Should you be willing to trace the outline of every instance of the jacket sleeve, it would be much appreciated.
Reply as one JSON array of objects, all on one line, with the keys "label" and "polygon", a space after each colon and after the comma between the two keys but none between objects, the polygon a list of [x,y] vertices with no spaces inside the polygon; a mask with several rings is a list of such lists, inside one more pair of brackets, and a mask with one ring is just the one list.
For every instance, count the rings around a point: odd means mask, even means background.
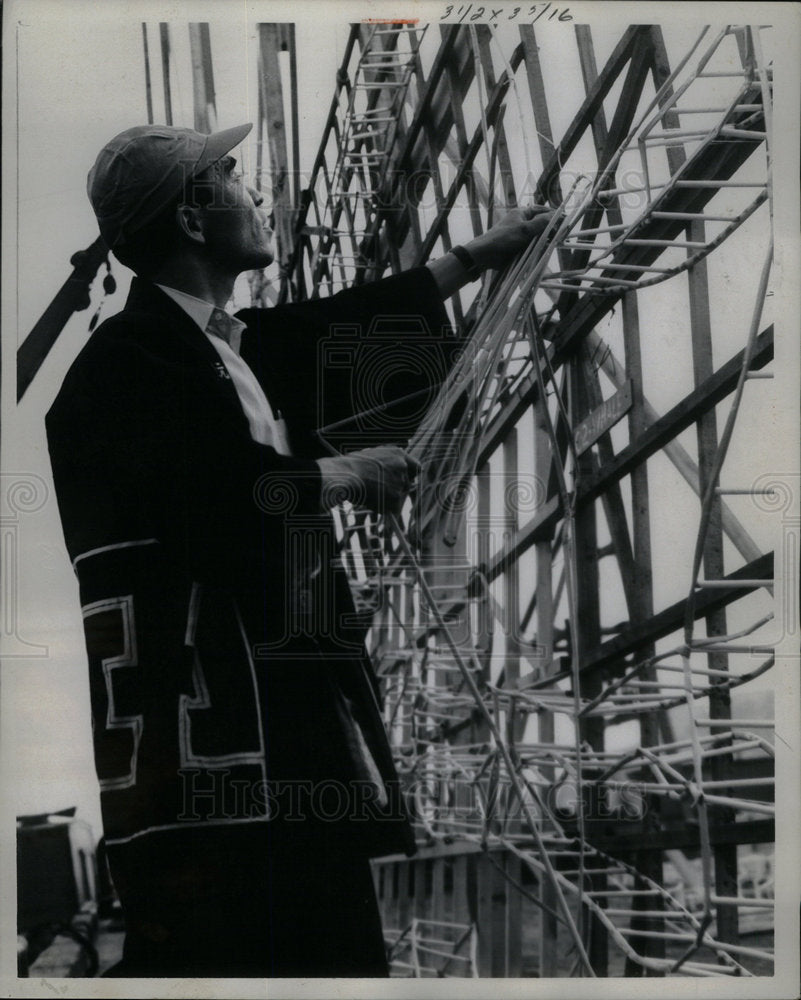
[{"label": "jacket sleeve", "polygon": [[[428,268],[420,267],[370,284],[345,289],[332,297],[262,310],[244,310],[240,315],[248,324],[251,335],[247,359],[262,380],[271,400],[276,400],[294,425],[305,424],[306,431],[319,433],[337,451],[385,443],[407,444],[464,344],[451,327],[435,282]],[[300,412],[297,400],[311,400],[313,405]]]},{"label": "jacket sleeve", "polygon": [[93,338],[71,370],[47,418],[48,443],[65,538],[71,558],[100,546],[152,536],[163,541],[197,578],[241,580],[262,570],[264,559],[279,555],[288,517],[318,514],[321,482],[316,462],[278,455],[274,449],[254,442],[236,407],[226,406],[206,369],[192,370],[143,346],[114,327]]}]

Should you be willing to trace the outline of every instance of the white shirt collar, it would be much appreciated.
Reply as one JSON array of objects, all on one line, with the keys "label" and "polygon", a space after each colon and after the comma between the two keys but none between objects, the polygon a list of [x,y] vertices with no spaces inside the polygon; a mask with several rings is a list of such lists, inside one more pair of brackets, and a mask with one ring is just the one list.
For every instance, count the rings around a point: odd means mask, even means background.
[{"label": "white shirt collar", "polygon": [[221,336],[219,330],[214,328],[214,324],[210,327],[210,323],[215,314],[222,314],[231,332],[230,339],[224,338],[238,355],[242,332],[246,329],[246,324],[231,315],[213,304],[182,291],[165,285],[157,284],[159,288],[179,305],[204,333],[216,336]]}]

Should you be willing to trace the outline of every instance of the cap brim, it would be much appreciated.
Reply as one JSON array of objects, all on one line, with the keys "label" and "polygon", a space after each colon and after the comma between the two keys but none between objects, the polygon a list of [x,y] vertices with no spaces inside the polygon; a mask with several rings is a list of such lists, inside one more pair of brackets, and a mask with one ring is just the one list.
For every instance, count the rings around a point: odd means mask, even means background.
[{"label": "cap brim", "polygon": [[234,149],[244,140],[253,128],[253,123],[248,123],[210,134],[203,152],[200,157],[193,173],[200,173]]}]

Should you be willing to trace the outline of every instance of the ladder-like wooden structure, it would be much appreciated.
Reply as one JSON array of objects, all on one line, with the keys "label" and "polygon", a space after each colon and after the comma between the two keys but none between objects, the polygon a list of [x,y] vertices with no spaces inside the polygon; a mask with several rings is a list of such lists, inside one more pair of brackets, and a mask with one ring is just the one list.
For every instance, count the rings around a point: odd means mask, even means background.
[{"label": "ladder-like wooden structure", "polygon": [[[733,479],[725,460],[739,413],[754,413],[769,390],[774,331],[770,320],[772,72],[755,27],[707,30],[683,51],[669,53],[658,26],[632,26],[622,33],[599,69],[589,27],[575,26],[575,53],[559,57],[582,76],[586,96],[570,117],[555,105],[545,57],[532,26],[365,24],[352,26],[308,189],[299,190],[294,33],[290,24],[259,26],[258,178],[271,185],[280,267],[278,294],[253,281],[254,302],[322,295],[427,261],[488,228],[507,208],[537,199],[556,210],[550,229],[509,268],[461,291],[449,304],[453,321],[472,339],[409,445],[423,469],[401,519],[386,521],[347,507],[335,513],[357,603],[375,611],[369,646],[386,695],[386,719],[417,826],[419,854],[376,862],[375,874],[393,972],[401,976],[728,975],[769,974],[772,952],[743,940],[742,931],[769,927],[773,901],[768,847],[737,860],[745,845],[770,845],[774,839],[772,722],[769,717],[732,717],[732,693],[772,668],[773,555],[758,548],[747,515],[781,516],[785,497],[771,476]],[[716,328],[709,290],[719,255],[739,242],[757,274],[750,314],[725,338]],[[60,296],[19,351],[22,393],[106,254],[99,243],[81,261]],[[668,407],[649,403],[649,317],[657,289],[672,310],[671,349],[691,359]],[[209,26],[192,25],[196,127],[212,129],[215,113]],[[668,519],[654,482],[654,467],[694,502],[692,517]],[[682,557],[681,580],[667,588],[655,541],[669,530]],[[169,30],[160,31],[165,102],[169,99]],[[290,86],[290,130],[284,118],[283,86]],[[289,53],[289,80],[278,71],[280,51]],[[611,738],[625,722],[637,736]]]},{"label": "ladder-like wooden structure", "polygon": [[[366,512],[341,511],[342,538],[358,599],[377,608],[371,648],[387,693],[387,720],[412,797],[424,847],[417,859],[378,863],[377,883],[396,974],[409,975],[632,974],[742,975],[769,967],[771,952],[740,942],[738,924],[769,912],[773,899],[738,889],[737,845],[773,840],[770,720],[731,719],[730,692],[773,666],[767,611],[733,631],[726,609],[756,592],[772,593],[772,554],[761,553],[722,496],[746,492],[768,506],[775,496],[771,483],[721,487],[721,468],[746,381],[761,376],[772,355],[772,326],[760,320],[769,278],[771,70],[761,55],[759,31],[743,27],[704,33],[671,70],[659,28],[630,27],[599,72],[588,28],[576,27],[576,43],[587,96],[558,144],[554,142],[534,30],[524,27],[512,46],[487,27],[445,26],[434,39],[413,27],[353,27],[311,184],[313,217],[298,229],[296,283],[317,295],[428,259],[485,228],[526,189],[557,209],[551,231],[516,264],[454,302],[454,321],[472,330],[472,344],[410,444],[423,469],[413,501],[390,534]],[[684,599],[654,608],[648,459],[665,454],[702,502],[695,555]],[[754,217],[761,219],[765,261],[750,324],[744,322],[738,351],[714,368],[706,259]],[[658,414],[645,397],[637,298],[645,288],[673,281],[678,309],[688,316],[694,383],[667,413]],[[680,864],[696,854],[697,883],[665,888],[666,851]],[[636,719],[640,741],[623,752],[606,746],[606,726]],[[510,150],[511,116],[526,124],[528,174]],[[623,597],[626,621],[608,621],[602,591],[615,587]],[[719,441],[715,407],[729,398],[733,409]],[[590,139],[596,152],[593,170],[572,168]],[[698,461],[675,439],[696,425]],[[567,718],[573,739],[556,741],[556,717]],[[689,719],[686,737],[674,733],[678,705]],[[744,564],[723,563],[724,536]],[[533,925],[539,939],[538,955],[521,938]],[[612,331],[600,331],[618,304],[622,317]],[[465,117],[472,100],[481,110],[470,131]],[[381,129],[367,127],[370,112],[381,118]]]}]

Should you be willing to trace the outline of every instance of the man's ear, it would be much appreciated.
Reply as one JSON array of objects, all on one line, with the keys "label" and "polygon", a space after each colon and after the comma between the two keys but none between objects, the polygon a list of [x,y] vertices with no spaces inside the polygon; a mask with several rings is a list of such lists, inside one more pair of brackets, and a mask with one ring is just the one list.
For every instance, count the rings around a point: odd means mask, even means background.
[{"label": "man's ear", "polygon": [[201,212],[200,208],[187,204],[181,203],[176,208],[175,221],[180,230],[190,241],[200,244],[205,244],[205,239],[201,216]]}]

